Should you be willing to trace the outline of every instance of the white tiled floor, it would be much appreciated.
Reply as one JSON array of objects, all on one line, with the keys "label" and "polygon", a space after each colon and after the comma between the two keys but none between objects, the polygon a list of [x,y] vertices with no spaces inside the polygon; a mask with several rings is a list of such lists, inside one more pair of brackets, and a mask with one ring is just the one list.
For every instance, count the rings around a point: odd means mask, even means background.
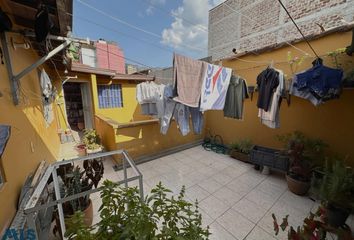
[{"label": "white tiled floor", "polygon": [[[300,197],[288,191],[284,176],[280,174],[263,175],[253,169],[253,166],[231,158],[229,156],[206,151],[199,146],[139,165],[138,166],[143,175],[145,194],[160,181],[177,195],[183,185],[186,185],[186,198],[194,202],[197,198],[203,217],[203,225],[210,225],[211,239],[226,240],[260,240],[287,239],[285,232],[275,236],[273,229],[273,221],[271,216],[272,212],[280,219],[289,213],[289,223],[295,225],[300,224],[309,211],[318,205],[307,197]],[[115,173],[109,160],[105,162],[105,177],[114,180],[122,179],[122,171]],[[100,197],[96,194],[90,198],[94,201],[94,222],[99,221],[99,214],[97,210],[100,204]],[[129,176],[133,176],[131,169],[127,169]],[[350,218],[349,222],[353,224],[354,220]],[[137,182],[129,185],[136,186]]]}]

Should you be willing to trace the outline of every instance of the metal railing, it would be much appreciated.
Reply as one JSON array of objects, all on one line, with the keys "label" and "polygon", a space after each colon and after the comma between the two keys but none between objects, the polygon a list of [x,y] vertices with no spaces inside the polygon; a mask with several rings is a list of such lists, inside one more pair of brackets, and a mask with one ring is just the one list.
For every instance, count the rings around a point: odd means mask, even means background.
[{"label": "metal railing", "polygon": [[[96,158],[103,158],[103,160],[108,160],[103,157],[115,155],[121,155],[123,156],[122,160],[124,179],[115,183],[119,184],[124,184],[125,187],[128,187],[128,182],[139,180],[139,191],[141,199],[144,199],[143,182],[143,176],[132,159],[125,150],[116,150],[108,152],[98,153],[74,159],[57,162],[50,165],[46,170],[25,207],[24,212],[26,219],[28,228],[34,230],[36,237],[35,239],[40,239],[36,221],[38,213],[41,210],[47,209],[51,207],[57,206],[58,213],[60,222],[60,226],[63,237],[65,240],[64,234],[66,230],[64,219],[64,214],[62,204],[66,202],[101,191],[103,187],[100,187],[62,198],[60,192],[60,188],[57,173],[59,166],[71,163],[78,163],[82,161],[95,159]],[[51,176],[53,180],[55,197],[56,200],[48,202],[44,204],[39,203],[42,194]],[[135,174],[135,176],[128,178],[127,170],[128,166],[132,168]]]}]

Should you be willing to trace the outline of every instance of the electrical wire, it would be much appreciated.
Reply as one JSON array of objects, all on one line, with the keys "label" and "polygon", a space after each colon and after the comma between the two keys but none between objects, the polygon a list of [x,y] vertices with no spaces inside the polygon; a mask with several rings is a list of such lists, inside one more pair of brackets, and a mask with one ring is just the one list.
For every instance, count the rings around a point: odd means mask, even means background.
[{"label": "electrical wire", "polygon": [[[81,0],[77,0],[78,2],[95,11],[101,14],[118,22],[134,29],[145,33],[162,40],[160,35],[157,34],[146,30],[131,24],[123,20],[122,20],[115,16],[109,14]],[[198,50],[199,51],[203,51],[207,50],[207,49],[196,47],[189,45],[180,43],[182,44],[179,45],[186,47],[190,49]]]},{"label": "electrical wire", "polygon": [[193,22],[183,17],[176,14],[175,12],[171,11],[171,12],[166,10],[151,3],[150,1],[146,0],[141,0],[141,1],[146,3],[147,5],[159,10],[162,12],[166,13],[167,15],[182,19],[187,23],[192,26],[195,26],[202,30],[206,32],[209,32],[208,29],[201,25]]},{"label": "electrical wire", "polygon": [[319,58],[318,54],[316,52],[308,40],[302,32],[301,30],[287,9],[284,5],[281,0],[278,0],[278,1],[282,7],[286,12],[289,17],[297,29],[298,31],[302,36],[302,37],[306,42],[317,58]]}]

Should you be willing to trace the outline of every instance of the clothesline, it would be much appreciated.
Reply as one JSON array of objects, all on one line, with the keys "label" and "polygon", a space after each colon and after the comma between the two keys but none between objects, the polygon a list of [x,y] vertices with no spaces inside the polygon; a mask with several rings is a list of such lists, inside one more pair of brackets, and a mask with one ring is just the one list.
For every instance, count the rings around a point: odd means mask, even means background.
[{"label": "clothesline", "polygon": [[[272,60],[268,61],[260,61],[246,60],[236,57],[234,58],[242,62],[251,63],[262,63],[258,65],[245,68],[236,69],[237,71],[241,71],[246,70],[253,69],[270,65],[272,62]],[[287,60],[285,61],[273,61],[273,64],[289,64],[291,63]],[[304,60],[313,59],[317,58],[316,57],[306,56],[301,56],[304,57]],[[325,57],[332,57],[327,54],[323,54],[323,55],[318,56],[322,58]],[[301,58],[300,56],[299,58]]]}]

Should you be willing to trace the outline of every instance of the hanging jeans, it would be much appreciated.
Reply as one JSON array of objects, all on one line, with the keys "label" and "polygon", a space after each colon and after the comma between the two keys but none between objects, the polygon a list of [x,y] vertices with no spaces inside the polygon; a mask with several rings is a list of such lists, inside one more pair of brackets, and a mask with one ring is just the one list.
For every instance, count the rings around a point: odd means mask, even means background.
[{"label": "hanging jeans", "polygon": [[190,114],[189,107],[179,103],[176,103],[174,114],[174,117],[182,135],[185,136],[190,132],[189,122],[189,118]]},{"label": "hanging jeans", "polygon": [[166,85],[164,89],[163,98],[159,101],[157,103],[157,107],[158,117],[160,120],[160,132],[165,135],[166,135],[170,125],[170,122],[175,110],[176,102],[172,99],[173,93],[173,89],[172,85]]},{"label": "hanging jeans", "polygon": [[160,118],[160,132],[164,135],[166,135],[168,130],[170,126],[170,122],[175,110],[176,103],[174,100],[170,99],[165,99],[164,102],[164,113]]},{"label": "hanging jeans", "polygon": [[201,112],[200,111],[198,107],[197,108],[193,108],[191,107],[189,108],[192,120],[192,124],[194,133],[196,134],[200,134],[202,133],[203,125],[203,113]]}]

